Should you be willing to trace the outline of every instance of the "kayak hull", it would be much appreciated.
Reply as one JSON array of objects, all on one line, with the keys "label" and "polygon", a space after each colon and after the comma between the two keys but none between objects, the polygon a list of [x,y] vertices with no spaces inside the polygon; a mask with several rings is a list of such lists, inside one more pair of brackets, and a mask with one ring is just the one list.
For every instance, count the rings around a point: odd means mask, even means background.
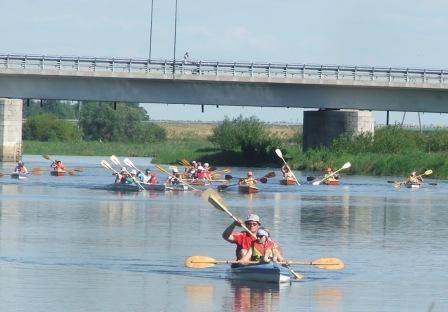
[{"label": "kayak hull", "polygon": [[254,186],[244,185],[240,185],[238,186],[238,190],[240,193],[247,194],[251,194],[259,192],[259,190],[258,188]]},{"label": "kayak hull", "polygon": [[297,182],[294,180],[286,179],[282,179],[281,181],[280,179],[280,184],[283,185],[297,185]]},{"label": "kayak hull", "polygon": [[323,180],[323,184],[328,185],[340,185],[340,180],[338,179],[328,179],[324,181]]},{"label": "kayak hull", "polygon": [[166,187],[164,184],[155,184],[141,183],[141,184],[145,190],[154,191],[165,191]]},{"label": "kayak hull", "polygon": [[137,192],[141,191],[141,189],[138,185],[134,184],[120,183],[114,183],[107,186],[107,188],[108,190],[120,192]]},{"label": "kayak hull", "polygon": [[183,184],[178,184],[174,185],[166,186],[166,190],[177,191],[188,191],[189,189],[189,187]]},{"label": "kayak hull", "polygon": [[421,186],[423,185],[419,184],[406,183],[405,186],[407,188],[421,188]]},{"label": "kayak hull", "polygon": [[10,174],[11,178],[16,179],[27,179],[28,175],[29,174],[15,172]]},{"label": "kayak hull", "polygon": [[289,283],[294,278],[290,271],[286,268],[282,266],[275,262],[271,262],[267,263],[263,263],[243,266],[239,265],[231,265],[231,275],[232,279],[257,282],[270,283],[274,283],[278,284],[283,283]]},{"label": "kayak hull", "polygon": [[50,175],[53,176],[63,176],[67,173],[64,171],[60,171],[52,170],[54,171],[50,171]]}]

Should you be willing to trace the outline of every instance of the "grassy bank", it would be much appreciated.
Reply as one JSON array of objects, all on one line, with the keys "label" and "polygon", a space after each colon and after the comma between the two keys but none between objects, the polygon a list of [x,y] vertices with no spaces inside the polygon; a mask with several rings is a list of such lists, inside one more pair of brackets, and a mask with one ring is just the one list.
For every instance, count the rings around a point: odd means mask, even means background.
[{"label": "grassy bank", "polygon": [[200,159],[211,153],[216,152],[212,144],[206,140],[196,139],[185,139],[181,140],[169,140],[165,142],[148,144],[140,144],[109,142],[105,143],[94,141],[68,142],[52,142],[24,141],[23,145],[25,154],[33,154],[68,155],[91,156],[105,156],[112,155],[134,157],[154,157],[154,162],[165,163],[175,163],[180,159]]},{"label": "grassy bank", "polygon": [[411,171],[423,172],[427,169],[433,169],[432,178],[448,179],[448,159],[445,152],[432,153],[418,152],[400,154],[374,153],[362,153],[358,154],[342,153],[336,153],[324,150],[312,151],[307,153],[303,153],[296,147],[291,146],[284,151],[288,162],[293,169],[300,170],[322,171],[329,165],[336,169],[340,168],[345,162],[351,162],[352,166],[349,170],[345,171],[352,174],[363,175],[376,175],[383,176],[387,175],[396,176],[407,176]]}]

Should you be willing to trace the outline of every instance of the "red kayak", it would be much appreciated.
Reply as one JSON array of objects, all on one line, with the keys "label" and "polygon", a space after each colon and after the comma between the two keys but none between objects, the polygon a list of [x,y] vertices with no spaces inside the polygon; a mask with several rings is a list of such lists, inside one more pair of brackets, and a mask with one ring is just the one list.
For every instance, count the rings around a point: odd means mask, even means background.
[{"label": "red kayak", "polygon": [[238,189],[240,193],[249,194],[257,193],[259,190],[256,186],[244,185],[238,185]]},{"label": "red kayak", "polygon": [[328,179],[324,181],[323,180],[323,184],[328,185],[338,185],[340,184],[340,180],[338,179],[330,179],[332,178]]},{"label": "red kayak", "polygon": [[53,176],[64,176],[66,173],[66,171],[61,171],[53,170],[55,171],[50,171],[50,174]]},{"label": "red kayak", "polygon": [[281,181],[280,179],[280,184],[283,185],[297,185],[297,182],[295,180],[287,179],[282,179]]}]

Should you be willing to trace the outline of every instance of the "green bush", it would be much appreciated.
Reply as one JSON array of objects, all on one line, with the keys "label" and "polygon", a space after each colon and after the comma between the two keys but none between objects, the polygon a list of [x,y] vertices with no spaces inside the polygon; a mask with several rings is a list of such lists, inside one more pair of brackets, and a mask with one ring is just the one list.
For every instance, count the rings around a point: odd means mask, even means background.
[{"label": "green bush", "polygon": [[60,119],[54,115],[50,114],[43,114],[34,116],[27,119],[23,126],[23,138],[27,140],[52,141],[76,141],[81,138],[81,134],[77,127],[70,123]]},{"label": "green bush", "polygon": [[270,134],[267,129],[265,124],[259,121],[259,119],[254,116],[247,118],[240,116],[232,120],[226,117],[222,124],[221,124],[214,129],[212,136],[208,139],[224,151],[236,151],[241,152],[243,157],[253,163],[259,163],[275,161],[275,157],[274,150],[282,144],[281,139]]},{"label": "green bush", "polygon": [[80,120],[80,124],[86,139],[91,140],[111,141],[120,142],[154,142],[166,140],[166,131],[158,125],[149,122],[149,118],[145,110],[136,104],[128,103],[117,103],[116,108],[110,103],[88,102],[82,106]]}]

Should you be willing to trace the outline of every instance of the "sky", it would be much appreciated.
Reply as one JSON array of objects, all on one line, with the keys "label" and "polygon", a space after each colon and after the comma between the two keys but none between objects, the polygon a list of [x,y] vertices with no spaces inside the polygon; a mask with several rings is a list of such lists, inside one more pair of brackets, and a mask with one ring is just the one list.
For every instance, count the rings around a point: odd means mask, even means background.
[{"label": "sky", "polygon": [[[448,32],[448,1],[444,0],[279,0],[275,1],[255,0],[228,0],[224,1],[206,0],[178,0],[178,18],[176,54],[180,60],[187,50],[191,60],[238,61],[380,66],[393,67],[410,67],[448,69],[448,42],[445,37]],[[0,28],[2,35],[0,42],[0,54],[14,53],[23,54],[122,57],[147,58],[149,53],[149,33],[151,0],[129,0],[125,1],[109,0],[0,0]],[[213,108],[208,106],[203,114],[198,106],[145,104],[152,119],[222,120],[224,116],[255,115],[264,121],[302,122],[302,109],[247,108],[227,107]],[[173,59],[175,0],[154,0],[152,47],[152,58]],[[420,114],[423,124],[448,125],[448,115]],[[418,123],[418,113],[407,113],[405,123]],[[377,123],[385,123],[386,112],[375,112]],[[404,113],[391,113],[391,122],[401,122]]]}]

